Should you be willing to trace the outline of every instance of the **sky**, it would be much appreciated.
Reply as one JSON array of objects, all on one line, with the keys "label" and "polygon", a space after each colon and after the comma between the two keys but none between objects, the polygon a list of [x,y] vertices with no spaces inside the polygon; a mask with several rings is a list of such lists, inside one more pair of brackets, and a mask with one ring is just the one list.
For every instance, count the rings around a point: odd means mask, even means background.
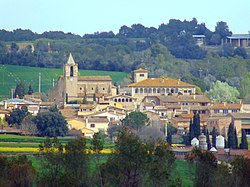
[{"label": "sky", "polygon": [[0,29],[11,31],[18,28],[24,29],[28,29],[40,34],[46,31],[58,31],[69,32],[80,35],[91,34],[95,32],[112,31],[116,34],[123,25],[129,26],[139,23],[147,27],[153,27],[158,28],[162,23],[167,24],[170,19],[178,19],[182,21],[185,19],[189,21],[195,17],[199,23],[205,23],[210,30],[214,31],[217,22],[222,21],[226,22],[233,33],[244,34],[250,32],[250,4],[249,0],[161,0],[0,0]]}]

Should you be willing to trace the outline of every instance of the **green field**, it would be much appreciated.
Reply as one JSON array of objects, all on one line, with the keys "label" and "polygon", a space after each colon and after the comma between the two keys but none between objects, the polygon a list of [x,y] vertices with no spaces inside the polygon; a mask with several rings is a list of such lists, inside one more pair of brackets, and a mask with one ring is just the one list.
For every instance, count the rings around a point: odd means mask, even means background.
[{"label": "green field", "polygon": [[[34,92],[38,92],[39,73],[41,73],[41,92],[47,93],[52,87],[53,85],[53,78],[55,82],[56,82],[59,76],[63,75],[63,69],[49,68],[41,68],[24,66],[4,65],[0,64],[0,99],[10,98],[11,96],[11,89],[15,88],[17,82],[22,81],[24,81],[27,85],[31,84],[34,91]],[[127,73],[123,72],[102,71],[90,70],[80,70],[80,75],[83,76],[101,76],[110,75],[112,78],[113,83],[121,81],[125,77],[127,76]]]}]

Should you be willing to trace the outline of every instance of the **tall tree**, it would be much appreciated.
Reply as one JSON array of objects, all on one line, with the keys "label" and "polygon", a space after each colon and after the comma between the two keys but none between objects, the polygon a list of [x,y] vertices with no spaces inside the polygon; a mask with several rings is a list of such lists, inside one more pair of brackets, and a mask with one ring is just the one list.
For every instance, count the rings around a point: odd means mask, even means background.
[{"label": "tall tree", "polygon": [[230,31],[228,26],[226,22],[220,21],[221,22],[217,22],[215,29],[215,33],[219,34],[220,35],[222,39],[224,39],[228,36],[231,36],[232,34],[232,32]]},{"label": "tall tree", "polygon": [[59,186],[63,186],[65,177],[64,175],[65,167],[64,169],[63,149],[63,145],[61,144],[57,138],[51,139],[47,138],[46,140],[39,145],[39,149],[42,154],[43,158],[41,162],[41,166],[42,166],[38,176],[38,183],[37,185],[42,187]]},{"label": "tall tree", "polygon": [[228,130],[228,148],[236,149],[236,142],[235,131],[234,124],[232,123],[230,123]]},{"label": "tall tree", "polygon": [[194,111],[193,121],[194,133],[194,137],[198,138],[200,134],[200,117],[198,112],[196,111]]},{"label": "tall tree", "polygon": [[208,146],[208,150],[212,149],[211,148],[211,143],[209,133],[207,128],[206,133],[206,141]]},{"label": "tall tree", "polygon": [[77,137],[76,139],[73,139],[69,141],[65,147],[64,164],[63,164],[65,168],[64,181],[64,185],[67,186],[88,186],[89,179],[89,175],[90,176],[88,171],[90,170],[89,163],[89,156],[87,152],[86,140],[85,139],[81,137]]},{"label": "tall tree", "polygon": [[193,121],[194,120],[190,119],[189,130],[189,144],[187,145],[190,145],[192,140],[195,136],[194,135],[194,128]]},{"label": "tall tree", "polygon": [[238,140],[237,131],[235,127],[234,129],[235,143],[236,147],[235,147],[237,150],[238,146]]},{"label": "tall tree", "polygon": [[213,127],[212,132],[212,147],[216,147],[216,131],[215,127]]},{"label": "tall tree", "polygon": [[30,83],[28,90],[28,95],[32,95],[33,94],[33,90],[31,85]]},{"label": "tall tree", "polygon": [[248,143],[245,130],[243,128],[242,130],[242,134],[240,146],[240,149],[247,149],[248,151]]},{"label": "tall tree", "polygon": [[20,99],[24,99],[23,98],[26,93],[26,86],[24,82],[22,81],[20,81],[20,82],[16,84],[15,92],[14,93],[14,97],[19,97]]}]

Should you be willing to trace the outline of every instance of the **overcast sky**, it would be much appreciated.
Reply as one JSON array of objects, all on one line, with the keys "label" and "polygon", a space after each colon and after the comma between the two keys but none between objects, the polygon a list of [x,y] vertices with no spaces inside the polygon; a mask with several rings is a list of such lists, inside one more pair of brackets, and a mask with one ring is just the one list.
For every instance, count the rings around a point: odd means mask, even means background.
[{"label": "overcast sky", "polygon": [[209,29],[213,31],[218,21],[226,21],[230,30],[234,33],[247,33],[250,29],[250,0],[0,0],[0,29],[11,30],[19,28],[32,30],[34,32],[41,33],[45,31],[59,31],[70,32],[81,35],[97,32],[108,31],[118,32],[120,27],[124,25],[128,26],[139,23],[148,27],[152,26],[157,28],[162,23],[168,23],[169,19],[179,19],[183,21],[185,19],[189,21],[194,17],[198,20],[198,24],[204,22]]}]

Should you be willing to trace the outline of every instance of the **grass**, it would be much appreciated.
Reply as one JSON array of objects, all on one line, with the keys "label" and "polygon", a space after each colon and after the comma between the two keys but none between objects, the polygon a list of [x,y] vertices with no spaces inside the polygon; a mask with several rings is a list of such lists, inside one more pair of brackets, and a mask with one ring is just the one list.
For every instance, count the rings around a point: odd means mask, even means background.
[{"label": "grass", "polygon": [[[9,98],[11,97],[11,89],[15,88],[16,84],[20,81],[24,81],[26,84],[28,89],[28,85],[31,84],[34,91],[34,92],[38,92],[38,85],[39,73],[41,73],[41,91],[45,93],[46,93],[52,88],[53,84],[53,79],[54,79],[55,83],[59,76],[63,75],[63,70],[62,68],[58,69],[54,68],[42,68],[23,66],[8,65],[4,65],[0,64],[0,99]],[[123,72],[104,71],[88,70],[81,70],[79,71],[81,76],[93,76],[102,75],[100,76],[110,75],[112,78],[113,83],[121,81],[125,77],[127,76],[127,73]]]},{"label": "grass", "polygon": [[176,167],[173,173],[174,178],[175,177],[179,177],[178,176],[181,178],[182,182],[182,186],[184,187],[188,187],[193,186],[193,182],[195,174],[195,169],[194,164],[191,164],[185,161],[181,160],[177,160],[175,161]]}]

